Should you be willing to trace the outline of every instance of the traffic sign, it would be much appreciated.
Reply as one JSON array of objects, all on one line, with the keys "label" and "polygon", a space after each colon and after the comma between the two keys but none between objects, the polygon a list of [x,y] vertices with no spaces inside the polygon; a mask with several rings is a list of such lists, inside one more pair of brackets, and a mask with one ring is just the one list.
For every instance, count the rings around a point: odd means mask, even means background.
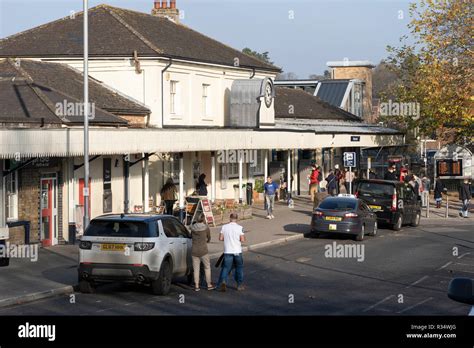
[{"label": "traffic sign", "polygon": [[344,152],[343,156],[344,166],[347,167],[356,167],[356,153],[354,152]]}]

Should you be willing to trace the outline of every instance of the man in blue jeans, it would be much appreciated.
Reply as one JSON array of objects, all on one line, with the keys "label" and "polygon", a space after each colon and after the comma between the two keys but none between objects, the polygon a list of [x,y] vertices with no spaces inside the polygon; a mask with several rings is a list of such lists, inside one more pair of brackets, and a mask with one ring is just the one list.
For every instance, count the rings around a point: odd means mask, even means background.
[{"label": "man in blue jeans", "polygon": [[275,195],[278,188],[278,184],[273,182],[271,177],[270,176],[267,178],[267,182],[264,185],[265,200],[267,213],[267,219],[272,219],[274,218],[273,211],[275,199]]},{"label": "man in blue jeans", "polygon": [[241,243],[245,241],[245,237],[243,231],[243,227],[237,224],[238,215],[233,212],[230,216],[230,223],[223,226],[219,236],[219,240],[224,242],[224,257],[221,271],[219,279],[217,283],[216,289],[223,292],[226,292],[226,286],[227,278],[233,266],[235,265],[235,269],[234,278],[237,284],[237,290],[240,291],[245,290],[243,283],[243,263]]}]

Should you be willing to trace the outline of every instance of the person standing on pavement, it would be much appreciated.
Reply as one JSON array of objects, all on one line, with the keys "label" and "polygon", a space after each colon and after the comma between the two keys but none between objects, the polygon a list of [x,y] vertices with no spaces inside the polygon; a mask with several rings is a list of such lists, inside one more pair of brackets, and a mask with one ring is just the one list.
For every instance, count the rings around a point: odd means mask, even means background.
[{"label": "person standing on pavement", "polygon": [[241,244],[246,241],[243,230],[243,227],[238,224],[237,225],[238,215],[233,212],[230,216],[230,223],[223,226],[219,236],[219,240],[224,242],[224,257],[220,275],[215,289],[225,293],[227,286],[227,278],[233,266],[235,266],[234,278],[237,284],[237,290],[240,291],[245,290],[243,283],[243,265],[242,248]]},{"label": "person standing on pavement", "polygon": [[327,186],[326,184],[327,191],[329,195],[334,196],[336,193],[337,180],[335,174],[334,176],[334,172],[331,170],[325,180],[327,181]]},{"label": "person standing on pavement", "polygon": [[384,180],[386,180],[397,181],[398,179],[396,172],[396,168],[393,164],[392,166],[390,166],[384,176]]},{"label": "person standing on pavement", "polygon": [[177,189],[174,183],[172,178],[169,178],[166,183],[162,188],[160,192],[162,200],[164,200],[165,204],[165,211],[167,215],[173,215],[173,208],[174,204],[177,200]]},{"label": "person standing on pavement", "polygon": [[210,261],[207,244],[211,239],[210,230],[208,226],[205,222],[205,217],[203,213],[198,217],[196,222],[192,224],[191,228],[192,246],[191,255],[192,253],[193,273],[195,287],[195,291],[199,291],[201,264],[202,263],[204,267],[205,276],[208,290],[213,290],[214,288],[211,282],[211,274]]},{"label": "person standing on pavement", "polygon": [[375,172],[371,169],[369,169],[368,179],[377,179],[377,176]]},{"label": "person standing on pavement", "polygon": [[205,182],[206,175],[203,173],[198,177],[198,181],[196,185],[196,191],[199,196],[207,196],[208,192],[207,189],[207,185]]},{"label": "person standing on pavement", "polygon": [[267,219],[273,219],[274,217],[273,213],[275,198],[276,191],[278,190],[278,184],[273,182],[272,178],[270,176],[267,178],[267,182],[264,185],[264,190],[265,198],[267,213]]},{"label": "person standing on pavement", "polygon": [[437,178],[436,176],[434,191],[434,196],[436,204],[436,208],[441,208],[442,200],[442,195],[446,189],[438,174]]},{"label": "person standing on pavement", "polygon": [[423,191],[422,194],[422,206],[425,207],[427,206],[428,202],[429,195],[430,189],[430,184],[431,184],[430,180],[426,175],[426,173],[424,173],[422,179],[421,179]]},{"label": "person standing on pavement", "polygon": [[471,185],[468,179],[464,179],[464,181],[461,185],[459,191],[459,199],[461,200],[462,204],[459,214],[461,217],[468,218],[469,211],[470,201],[472,197],[472,190]]},{"label": "person standing on pavement", "polygon": [[319,192],[320,186],[321,177],[321,173],[319,168],[317,165],[313,164],[312,166],[312,170],[311,174],[309,178],[310,184],[310,190],[311,200],[314,201],[316,192]]}]

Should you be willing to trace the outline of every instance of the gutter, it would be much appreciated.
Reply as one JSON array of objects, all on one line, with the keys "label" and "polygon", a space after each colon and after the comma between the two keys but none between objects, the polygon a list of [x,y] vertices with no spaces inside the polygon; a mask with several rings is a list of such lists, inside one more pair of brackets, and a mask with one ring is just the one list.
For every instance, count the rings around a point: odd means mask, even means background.
[{"label": "gutter", "polygon": [[164,74],[171,66],[173,62],[172,58],[169,58],[169,62],[166,66],[161,72],[161,112],[162,124],[161,122],[162,128],[164,125]]}]

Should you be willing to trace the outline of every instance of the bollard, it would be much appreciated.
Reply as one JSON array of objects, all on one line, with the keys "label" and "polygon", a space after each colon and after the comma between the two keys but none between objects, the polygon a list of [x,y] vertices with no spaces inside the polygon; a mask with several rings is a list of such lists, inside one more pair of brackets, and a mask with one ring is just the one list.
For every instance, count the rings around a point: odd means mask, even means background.
[{"label": "bollard", "polygon": [[446,195],[446,211],[445,218],[448,218],[449,216],[449,197],[450,196]]},{"label": "bollard", "polygon": [[429,218],[430,202],[430,197],[429,192],[426,196],[426,218]]}]

